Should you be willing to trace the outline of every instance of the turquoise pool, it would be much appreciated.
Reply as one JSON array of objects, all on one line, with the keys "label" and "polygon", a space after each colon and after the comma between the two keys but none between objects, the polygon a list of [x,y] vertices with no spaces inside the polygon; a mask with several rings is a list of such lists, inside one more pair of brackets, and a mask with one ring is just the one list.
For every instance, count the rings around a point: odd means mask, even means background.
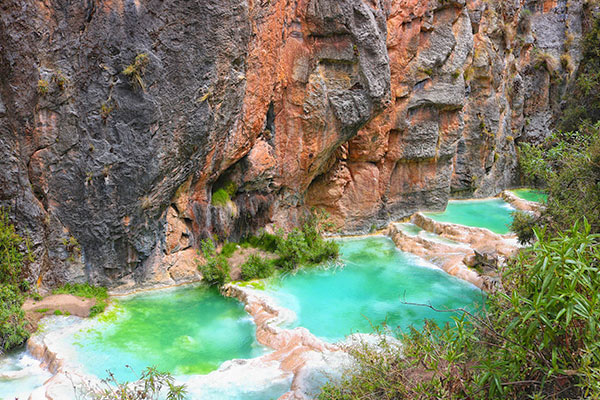
[{"label": "turquoise pool", "polygon": [[493,198],[495,199],[471,200],[451,200],[448,205],[445,211],[440,213],[426,213],[425,215],[439,222],[445,222],[475,227],[486,228],[498,234],[506,234],[510,232],[509,227],[512,222],[512,213],[516,210],[501,199]]},{"label": "turquoise pool", "polygon": [[292,326],[307,327],[313,334],[331,342],[339,341],[349,334],[358,332],[371,333],[373,328],[385,323],[389,328],[407,331],[410,326],[421,328],[426,318],[442,324],[450,320],[454,313],[440,313],[425,307],[403,304],[403,302],[430,304],[439,309],[453,309],[463,307],[473,310],[482,304],[483,296],[479,289],[438,269],[429,267],[420,258],[398,250],[388,237],[375,236],[366,238],[340,240],[343,266],[339,267],[306,269],[280,277],[270,284],[267,291],[279,304],[294,311],[298,317]]},{"label": "turquoise pool", "polygon": [[255,326],[241,304],[233,299],[222,297],[217,290],[204,287],[195,287],[144,294],[116,301],[116,309],[101,317],[105,321],[73,335],[77,357],[88,373],[105,378],[109,369],[120,380],[133,380],[146,366],[156,366],[159,370],[170,372],[175,375],[205,374],[217,369],[225,361],[238,358],[250,358],[264,354],[267,350],[255,341]]},{"label": "turquoise pool", "polygon": [[510,191],[520,198],[529,201],[541,203],[546,203],[548,199],[548,195],[544,192],[539,190],[531,189],[516,189]]}]

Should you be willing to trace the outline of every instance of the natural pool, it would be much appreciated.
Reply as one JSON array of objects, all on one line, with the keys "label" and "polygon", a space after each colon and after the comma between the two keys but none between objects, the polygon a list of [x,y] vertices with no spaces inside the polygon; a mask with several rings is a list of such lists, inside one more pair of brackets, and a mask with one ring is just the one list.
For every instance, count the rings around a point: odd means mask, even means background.
[{"label": "natural pool", "polygon": [[[74,317],[54,317],[46,324],[45,339],[60,356],[66,360],[70,369],[105,378],[109,369],[119,381],[134,380],[146,366],[155,366],[160,370],[171,372],[179,381],[186,384],[192,398],[242,400],[276,399],[290,389],[292,376],[282,374],[278,366],[253,358],[269,353],[269,349],[258,344],[255,338],[255,326],[239,301],[222,297],[217,290],[204,287],[188,287],[147,293],[116,299],[111,310],[96,319],[82,321]],[[430,266],[418,257],[399,251],[388,237],[374,236],[365,238],[339,240],[343,266],[310,268],[271,279],[264,285],[268,294],[281,305],[294,311],[298,317],[292,326],[304,326],[317,336],[334,343],[355,332],[368,333],[385,321],[387,328],[407,330],[409,326],[420,328],[426,318],[442,323],[449,321],[453,313],[440,313],[425,307],[403,304],[407,302],[430,304],[439,309],[467,308],[473,310],[481,306],[484,296],[477,288]],[[43,382],[29,377],[27,393]],[[0,397],[15,392],[15,384],[8,387],[12,392],[3,393],[0,380]],[[253,359],[246,362],[221,363],[233,359]]]},{"label": "natural pool", "polygon": [[378,236],[365,238],[340,240],[343,267],[305,269],[293,274],[288,274],[276,279],[268,286],[267,291],[280,305],[294,311],[298,318],[292,325],[306,327],[315,335],[331,342],[339,341],[350,333],[373,333],[373,326],[378,326],[384,322],[391,329],[399,328],[405,331],[411,326],[421,328],[425,319],[431,319],[441,324],[450,321],[451,317],[458,314],[437,312],[429,308],[403,304],[403,302],[430,304],[439,309],[453,309],[463,307],[473,310],[483,303],[483,294],[479,289],[440,270],[429,266],[420,258],[398,250],[389,238]]},{"label": "natural pool", "polygon": [[546,203],[548,199],[548,195],[542,191],[533,189],[516,189],[510,191],[518,197],[524,200],[536,202],[541,203]]},{"label": "natural pool", "polygon": [[512,222],[512,212],[516,210],[502,199],[493,198],[495,199],[471,200],[451,200],[448,205],[445,211],[441,213],[426,213],[425,215],[439,222],[445,222],[458,224],[475,227],[486,228],[498,234],[506,234],[510,232],[509,227]]},{"label": "natural pool", "polygon": [[235,300],[221,296],[216,289],[194,287],[143,294],[115,301],[116,307],[91,327],[72,335],[78,361],[87,372],[102,378],[106,378],[108,369],[120,380],[133,380],[146,366],[155,366],[162,371],[168,371],[175,375],[205,374],[217,369],[224,361],[239,358],[250,358],[264,354],[267,350],[255,341],[255,326],[241,304]]}]

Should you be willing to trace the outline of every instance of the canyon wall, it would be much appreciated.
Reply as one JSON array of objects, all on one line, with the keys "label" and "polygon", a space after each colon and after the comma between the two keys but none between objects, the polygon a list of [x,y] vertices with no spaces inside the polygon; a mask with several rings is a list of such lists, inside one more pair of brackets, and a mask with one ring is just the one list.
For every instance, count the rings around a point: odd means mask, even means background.
[{"label": "canyon wall", "polygon": [[48,287],[67,281],[88,281],[113,286],[125,283],[180,281],[189,277],[199,240],[211,235],[235,240],[260,228],[295,227],[312,206],[326,210],[335,229],[358,233],[421,209],[442,210],[450,196],[491,196],[517,182],[515,145],[520,141],[539,141],[552,129],[565,92],[581,58],[579,43],[587,9],[584,1],[382,0],[83,0],[3,0],[0,9],[0,205],[7,208],[20,233],[29,237],[35,260],[27,271],[31,280]]}]

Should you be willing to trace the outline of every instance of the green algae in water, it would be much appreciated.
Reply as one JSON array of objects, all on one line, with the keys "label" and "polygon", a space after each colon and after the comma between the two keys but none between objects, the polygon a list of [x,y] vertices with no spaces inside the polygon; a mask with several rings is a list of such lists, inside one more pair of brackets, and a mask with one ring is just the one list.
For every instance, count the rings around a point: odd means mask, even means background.
[{"label": "green algae in water", "polygon": [[195,287],[139,295],[119,301],[115,314],[105,321],[100,321],[93,329],[80,332],[75,338],[78,359],[87,371],[101,378],[106,378],[108,369],[120,380],[134,380],[138,374],[148,366],[156,366],[159,370],[170,372],[176,375],[205,374],[217,369],[223,361],[239,358],[250,358],[264,354],[266,350],[255,341],[255,326],[241,304],[235,300],[221,296],[215,288]]},{"label": "green algae in water", "polygon": [[425,215],[439,222],[445,222],[475,227],[486,228],[498,234],[507,234],[513,219],[512,214],[515,210],[507,203],[500,199],[487,199],[483,200],[453,200],[449,202],[445,212],[441,213],[426,213]]},{"label": "green algae in water", "polygon": [[402,302],[430,304],[439,309],[454,309],[464,307],[473,311],[480,307],[483,301],[483,293],[472,285],[453,277],[438,269],[426,267],[421,259],[407,253],[400,252],[388,237],[369,237],[359,239],[339,240],[344,268],[314,268],[304,269],[296,273],[283,276],[268,289],[269,294],[281,305],[294,311],[298,316],[293,325],[307,328],[314,334],[331,342],[339,341],[352,332],[371,333],[374,327],[384,323],[390,328],[406,331],[411,326],[420,329],[427,318],[442,324],[450,321],[454,313],[439,313],[425,307],[407,305]]},{"label": "green algae in water", "polygon": [[512,192],[521,199],[534,202],[542,203],[546,203],[548,199],[548,194],[538,190],[532,189],[518,189],[510,191]]}]

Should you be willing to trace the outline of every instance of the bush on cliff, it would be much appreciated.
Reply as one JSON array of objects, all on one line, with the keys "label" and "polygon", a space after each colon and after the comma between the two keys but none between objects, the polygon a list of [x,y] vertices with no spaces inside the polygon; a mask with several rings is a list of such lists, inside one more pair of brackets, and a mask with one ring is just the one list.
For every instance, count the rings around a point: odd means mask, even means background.
[{"label": "bush on cliff", "polygon": [[221,254],[217,254],[214,241],[211,237],[201,242],[201,249],[206,261],[204,264],[198,264],[198,268],[204,278],[202,279],[210,285],[222,285],[230,281],[230,267],[226,257]]},{"label": "bush on cliff", "polygon": [[29,335],[25,328],[24,314],[21,308],[24,300],[22,293],[28,286],[23,279],[21,272],[23,263],[26,259],[33,260],[28,250],[22,252],[21,247],[24,242],[8,219],[6,212],[0,208],[0,353],[19,345],[27,339]]},{"label": "bush on cliff", "polygon": [[560,398],[565,399],[600,398],[600,254],[600,235],[592,234],[590,225],[585,222],[573,227],[567,232],[549,240],[536,229],[538,240],[534,246],[509,263],[504,272],[503,281],[509,283],[490,296],[487,311],[480,315],[458,318],[444,329],[428,323],[423,331],[415,331],[403,337],[402,351],[385,344],[379,351],[367,346],[355,348],[351,351],[357,362],[354,371],[341,381],[327,384],[318,399],[466,399],[527,399]]}]

